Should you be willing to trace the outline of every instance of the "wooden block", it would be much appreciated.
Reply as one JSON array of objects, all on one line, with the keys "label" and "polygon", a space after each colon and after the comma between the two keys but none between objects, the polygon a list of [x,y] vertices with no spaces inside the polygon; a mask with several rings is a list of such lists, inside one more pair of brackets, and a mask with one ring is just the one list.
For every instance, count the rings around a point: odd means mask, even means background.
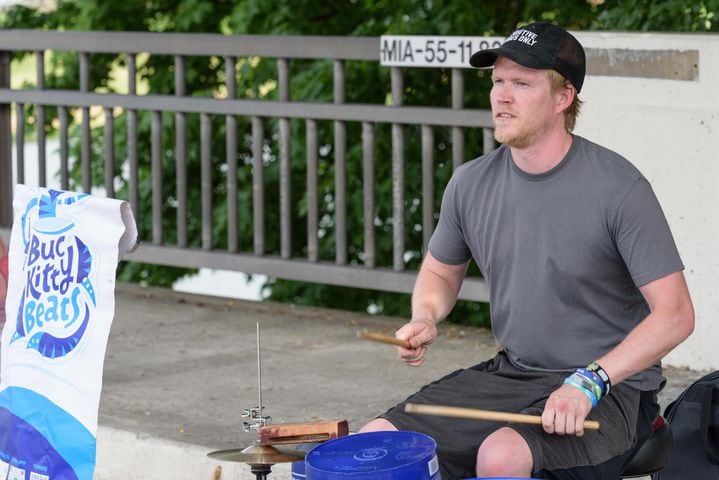
[{"label": "wooden block", "polygon": [[347,435],[349,431],[347,420],[324,420],[314,422],[283,424],[272,424],[261,427],[259,430],[260,444],[264,445],[274,445],[308,443],[322,442]]}]

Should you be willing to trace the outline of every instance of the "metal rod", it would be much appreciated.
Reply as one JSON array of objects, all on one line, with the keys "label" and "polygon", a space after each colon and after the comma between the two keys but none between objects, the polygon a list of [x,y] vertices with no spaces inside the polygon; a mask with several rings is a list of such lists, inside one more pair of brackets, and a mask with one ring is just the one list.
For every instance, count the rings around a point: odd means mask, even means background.
[{"label": "metal rod", "polygon": [[227,216],[227,240],[228,244],[227,249],[231,252],[237,252],[239,247],[238,232],[239,228],[238,211],[238,166],[237,143],[237,120],[235,116],[229,115],[225,117],[225,151],[227,166],[226,182],[227,188],[227,194],[226,198],[228,211]]},{"label": "metal rod", "polygon": [[374,268],[376,256],[374,226],[375,204],[374,195],[374,167],[375,163],[374,150],[374,125],[368,122],[363,122],[362,133],[363,157],[363,194],[364,238],[364,263],[366,267]]},{"label": "metal rod", "polygon": [[[393,267],[395,271],[404,271],[404,244],[405,227],[404,194],[404,169],[405,165],[404,136],[404,128],[402,124],[393,123],[392,128],[392,181],[393,253]],[[391,85],[393,106],[400,108],[403,104],[404,81],[402,68],[396,67],[391,67]]]},{"label": "metal rod", "polygon": [[212,124],[210,114],[201,114],[200,118],[201,142],[200,154],[201,180],[201,191],[202,247],[205,250],[212,250]]},{"label": "metal rod", "polygon": [[[239,228],[238,223],[238,177],[237,128],[237,118],[233,115],[227,115],[225,119],[226,128],[225,135],[225,139],[227,170],[227,175],[226,179],[227,187],[227,196],[228,220],[227,233],[228,251],[233,252],[237,252],[239,247],[238,232]],[[236,59],[232,56],[225,56],[224,60],[227,92],[228,99],[234,99],[237,97],[237,88]]]},{"label": "metal rod", "polygon": [[286,118],[279,119],[279,141],[280,159],[279,168],[280,198],[280,245],[281,257],[287,259],[291,257],[292,253],[292,211],[291,188],[291,131],[290,120]]},{"label": "metal rod", "polygon": [[309,119],[306,122],[306,145],[307,209],[307,225],[308,233],[307,246],[308,260],[316,263],[319,259],[318,220],[318,146],[317,126],[315,120]]},{"label": "metal rod", "polygon": [[483,128],[483,154],[488,153],[494,149],[496,145],[494,137],[494,132],[492,128]]},{"label": "metal rod", "polygon": [[[455,169],[464,162],[465,146],[464,129],[455,125],[452,129],[452,145],[453,169]],[[452,69],[452,110],[463,110],[464,86],[464,82],[462,70],[463,69]]]},{"label": "metal rod", "polygon": [[60,142],[60,166],[61,188],[63,190],[69,190],[69,166],[68,125],[68,114],[67,107],[58,107],[59,128]]},{"label": "metal rod", "polygon": [[260,325],[258,321],[256,324],[256,331],[257,353],[257,367],[258,379],[258,405],[260,422],[264,422],[262,411],[263,408],[262,403],[262,393],[261,370],[261,366],[260,343]]},{"label": "metal rod", "polygon": [[[36,127],[38,154],[38,185],[45,188],[47,181],[47,166],[46,143],[45,120],[45,107],[42,105],[36,105]],[[40,50],[35,52],[36,58],[36,73],[37,89],[40,90],[44,89],[44,79],[45,75],[44,64],[44,51]]]},{"label": "metal rod", "polygon": [[177,209],[176,215],[177,223],[177,246],[186,248],[188,241],[187,227],[188,209],[187,193],[188,187],[187,160],[187,127],[186,114],[178,112],[175,115],[175,154],[176,176],[175,183],[176,187]]},{"label": "metal rod", "polygon": [[[292,251],[291,192],[291,127],[289,118],[279,118],[279,151],[280,161],[279,165],[280,201],[280,247],[281,257],[287,259],[291,257]],[[277,59],[278,77],[279,101],[290,102],[290,71],[289,60],[285,58]]]},{"label": "metal rod", "polygon": [[252,117],[252,148],[253,178],[253,225],[254,237],[253,239],[255,255],[263,255],[265,247],[264,205],[264,167],[263,163],[264,131],[263,122],[260,117]]},{"label": "metal rod", "polygon": [[163,241],[163,206],[162,183],[163,162],[162,133],[162,119],[161,112],[157,111],[152,111],[151,118],[151,175],[153,188],[152,189],[152,243],[156,245],[161,245]]},{"label": "metal rod", "polygon": [[256,475],[256,480],[266,480],[268,475],[271,473],[271,466],[263,464],[251,464],[251,473]]},{"label": "metal rod", "polygon": [[[263,99],[253,100],[187,96],[183,97],[157,94],[133,95],[87,92],[68,90],[4,89],[0,88],[0,100],[2,104],[16,102],[42,104],[46,106],[58,106],[62,105],[74,108],[111,106],[117,108],[132,109],[140,111],[159,110],[165,112],[206,113],[218,115],[260,116],[266,118],[280,118],[304,120],[310,118],[317,120],[339,120],[347,122],[377,122],[385,124],[421,125],[425,124],[445,127],[458,126],[474,128],[492,127],[492,119],[490,110],[471,109],[453,110],[441,107],[404,106],[398,109],[390,105],[358,104],[352,103],[336,104],[327,102],[267,101]],[[0,39],[3,33],[0,29]]]},{"label": "metal rod", "polygon": [[422,214],[423,252],[428,252],[428,244],[432,234],[434,225],[434,135],[432,127],[428,125],[423,125],[421,131],[422,159]]},{"label": "metal rod", "polygon": [[[25,157],[24,153],[25,145],[25,120],[24,103],[16,103],[16,170],[17,174],[16,181],[21,184],[25,183]],[[10,162],[11,155],[6,157]],[[11,183],[8,192],[13,188]],[[9,205],[13,202],[6,202]]]},{"label": "metal rod", "polygon": [[[82,108],[81,160],[82,182],[82,188],[85,193],[91,193],[92,185],[91,150],[90,109],[88,105]],[[79,54],[80,65],[79,74],[80,92],[90,92],[90,56],[88,52],[84,52]]]},{"label": "metal rod", "polygon": [[82,111],[81,150],[82,187],[84,193],[91,193],[92,185],[91,154],[91,140],[90,117],[90,107],[83,107]]},{"label": "metal rod", "polygon": [[[0,228],[5,227],[10,227],[13,221],[12,206],[12,194],[13,190],[12,171],[12,106],[9,102],[4,104],[0,104],[0,192],[2,192],[3,198],[0,202]],[[10,77],[11,71],[11,58],[12,52],[6,50],[0,53],[0,88],[6,89],[11,87]],[[18,154],[25,145],[18,145]],[[18,104],[16,108],[21,109],[24,107]],[[18,175],[22,172],[18,171]]]},{"label": "metal rod", "polygon": [[[177,209],[176,214],[177,228],[177,245],[181,247],[186,247],[188,242],[187,225],[187,220],[188,216],[187,211],[188,207],[187,194],[188,185],[187,178],[187,128],[185,112],[175,112],[175,149],[176,177],[175,181],[176,189]],[[185,57],[181,55],[176,55],[174,59],[175,70],[174,81],[175,97],[185,97],[186,91]]]},{"label": "metal rod", "polygon": [[129,167],[129,187],[128,189],[129,199],[136,217],[134,218],[139,219],[139,180],[138,133],[137,111],[130,109],[127,113],[127,151]]},{"label": "metal rod", "polygon": [[104,179],[105,187],[107,196],[111,198],[115,197],[114,179],[115,175],[114,139],[114,115],[112,107],[106,107],[104,110],[105,120],[104,131],[105,151],[104,168],[105,166]]},{"label": "metal rod", "polygon": [[[135,217],[139,221],[138,209],[139,201],[138,172],[137,126],[137,112],[131,109],[127,111],[127,154],[129,166],[129,185],[128,192],[129,200],[132,206]],[[137,80],[136,55],[132,53],[127,53],[126,59],[128,70],[128,94],[133,97],[137,92]]]},{"label": "metal rod", "polygon": [[[336,249],[335,258],[336,263],[342,265],[347,264],[347,220],[346,157],[347,132],[345,122],[335,121],[334,125],[335,157],[335,245]],[[334,104],[345,104],[345,79],[344,62],[335,59],[334,64]]]}]

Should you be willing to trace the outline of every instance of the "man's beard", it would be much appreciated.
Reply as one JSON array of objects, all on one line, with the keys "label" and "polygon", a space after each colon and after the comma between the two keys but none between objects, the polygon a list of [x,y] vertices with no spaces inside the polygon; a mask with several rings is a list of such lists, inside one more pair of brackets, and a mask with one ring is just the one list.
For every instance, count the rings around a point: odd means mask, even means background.
[{"label": "man's beard", "polygon": [[528,147],[531,143],[533,136],[530,132],[524,131],[518,133],[513,135],[502,134],[495,126],[494,133],[494,137],[497,142],[504,144],[511,147],[520,149]]}]

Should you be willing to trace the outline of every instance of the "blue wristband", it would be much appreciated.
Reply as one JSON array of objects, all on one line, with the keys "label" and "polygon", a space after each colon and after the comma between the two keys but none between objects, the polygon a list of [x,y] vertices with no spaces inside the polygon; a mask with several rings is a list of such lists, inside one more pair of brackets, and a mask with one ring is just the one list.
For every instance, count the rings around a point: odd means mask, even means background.
[{"label": "blue wristband", "polygon": [[582,369],[578,369],[571,377],[577,382],[594,393],[598,401],[602,399],[603,395],[603,386],[596,382],[590,375],[582,373],[581,372]]},{"label": "blue wristband", "polygon": [[593,409],[597,406],[597,398],[592,392],[573,380],[569,377],[565,379],[564,384],[569,384],[574,386],[584,392],[590,400]]},{"label": "blue wristband", "polygon": [[588,377],[598,384],[603,392],[604,392],[605,387],[604,385],[604,381],[595,373],[586,369],[587,368],[579,368],[576,372],[587,377]]}]

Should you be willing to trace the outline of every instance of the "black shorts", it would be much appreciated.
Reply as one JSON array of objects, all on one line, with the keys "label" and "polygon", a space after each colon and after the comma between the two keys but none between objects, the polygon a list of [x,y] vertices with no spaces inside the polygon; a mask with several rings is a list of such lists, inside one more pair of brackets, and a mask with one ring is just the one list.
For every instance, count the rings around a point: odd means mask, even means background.
[{"label": "black shorts", "polygon": [[659,409],[655,392],[643,392],[623,384],[617,385],[589,415],[587,419],[600,421],[600,430],[585,430],[584,436],[546,434],[540,425],[511,424],[406,413],[403,406],[407,402],[442,405],[540,415],[549,395],[562,385],[568,373],[556,372],[528,371],[515,367],[501,351],[495,358],[467,369],[458,370],[425,387],[381,416],[392,423],[398,429],[416,431],[429,435],[437,442],[442,480],[464,479],[474,477],[477,450],[484,439],[499,428],[505,426],[515,429],[527,442],[532,452],[534,467],[533,477],[555,479],[618,479],[625,459],[624,455],[637,441],[647,437],[651,431],[651,424]]}]

